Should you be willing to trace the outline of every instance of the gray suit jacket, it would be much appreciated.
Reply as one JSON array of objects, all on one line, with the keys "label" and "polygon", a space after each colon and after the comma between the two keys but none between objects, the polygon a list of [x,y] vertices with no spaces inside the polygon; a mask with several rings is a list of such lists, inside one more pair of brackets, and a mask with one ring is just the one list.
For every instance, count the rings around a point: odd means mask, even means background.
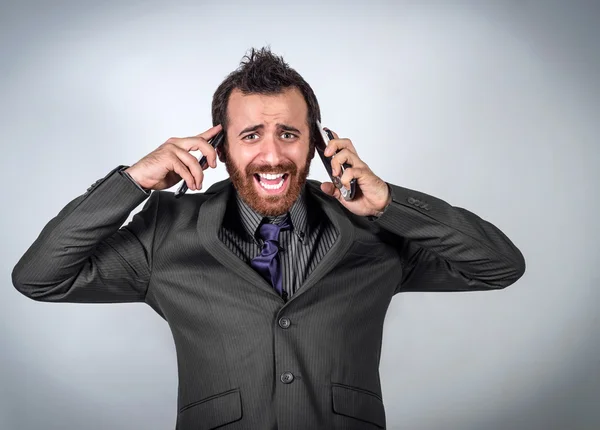
[{"label": "gray suit jacket", "polygon": [[352,214],[335,200],[321,192],[317,181],[306,183],[310,205],[319,205],[340,233],[335,244],[287,304],[267,282],[218,240],[218,233],[232,186],[229,180],[215,184],[204,193],[189,194],[177,201],[170,192],[153,192],[144,207],[127,226],[121,227],[133,209],[148,196],[115,169],[68,205],[50,221],[13,270],[13,284],[20,292],[34,300],[53,302],[145,302],[167,321],[173,334],[177,352],[179,378],[177,430],[229,429],[234,430],[378,429],[386,426],[379,376],[379,366],[384,318],[393,295],[405,291],[459,291],[501,289],[515,282],[526,270],[522,254],[498,228],[469,212],[428,195],[390,184],[393,201],[378,221]]}]

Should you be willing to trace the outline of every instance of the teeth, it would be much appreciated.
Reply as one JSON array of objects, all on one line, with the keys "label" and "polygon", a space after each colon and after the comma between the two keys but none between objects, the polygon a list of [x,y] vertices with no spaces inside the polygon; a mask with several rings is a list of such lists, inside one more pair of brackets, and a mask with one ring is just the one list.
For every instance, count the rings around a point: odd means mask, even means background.
[{"label": "teeth", "polygon": [[260,177],[269,180],[274,180],[283,177],[284,173],[276,174],[260,173],[262,174],[259,174]]},{"label": "teeth", "polygon": [[279,184],[273,185],[266,184],[262,182],[260,182],[261,186],[266,189],[271,190],[276,190],[281,188],[283,184],[284,181],[281,181]]},{"label": "teeth", "polygon": [[269,190],[277,190],[282,187],[284,182],[285,182],[285,179],[283,179],[283,173],[277,175],[273,175],[268,173],[261,173],[259,176],[264,179],[274,180],[275,179],[279,178],[280,180],[278,184],[267,184],[262,181],[258,181],[258,182],[264,189]]}]

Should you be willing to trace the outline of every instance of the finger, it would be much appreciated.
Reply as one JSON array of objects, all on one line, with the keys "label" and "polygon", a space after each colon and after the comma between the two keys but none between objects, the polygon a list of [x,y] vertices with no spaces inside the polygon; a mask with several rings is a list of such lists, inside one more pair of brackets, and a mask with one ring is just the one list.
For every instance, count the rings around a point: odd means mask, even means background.
[{"label": "finger", "polygon": [[183,147],[183,142],[190,141],[190,142],[196,139],[200,139],[208,141],[217,135],[222,129],[222,125],[218,124],[204,132],[194,136],[184,137],[183,138],[179,137],[172,137],[166,140],[165,144],[166,143],[179,144],[177,145]]},{"label": "finger", "polygon": [[207,165],[216,168],[217,154],[216,150],[212,145],[205,141],[199,141],[199,149],[202,155],[206,157]]},{"label": "finger", "polygon": [[216,151],[211,144],[204,139],[200,137],[189,137],[185,138],[181,138],[170,142],[170,143],[183,150],[188,152],[191,151],[200,151],[207,159],[207,163],[209,166],[216,167],[216,162],[217,156]]},{"label": "finger", "polygon": [[203,179],[203,171],[197,159],[188,152],[180,148],[174,147],[174,153],[179,159],[183,163],[184,163],[192,175],[194,179],[194,185],[193,190],[200,189]]},{"label": "finger", "polygon": [[212,127],[204,132],[196,136],[205,140],[209,140],[216,136],[222,129],[222,125],[221,124],[217,124],[217,125]]},{"label": "finger", "polygon": [[325,193],[329,195],[339,199],[341,195],[340,191],[336,188],[334,184],[330,182],[325,182],[321,184],[321,190]]},{"label": "finger", "polygon": [[343,149],[347,149],[352,152],[357,153],[350,139],[342,138],[344,139],[333,139],[329,142],[325,151],[325,155],[328,156],[334,155],[338,151]]},{"label": "finger", "polygon": [[347,163],[353,167],[360,167],[364,164],[357,154],[352,152],[347,149],[343,149],[335,154],[331,159],[331,164],[332,170],[334,175],[337,176],[341,174],[341,164]]},{"label": "finger", "polygon": [[366,169],[358,167],[353,167],[345,169],[344,173],[340,178],[340,182],[348,189],[350,189],[350,181],[353,179],[359,180],[365,173]]},{"label": "finger", "polygon": [[189,189],[194,189],[194,178],[187,167],[177,156],[173,155],[173,160],[172,165],[173,171],[179,175],[186,183]]}]

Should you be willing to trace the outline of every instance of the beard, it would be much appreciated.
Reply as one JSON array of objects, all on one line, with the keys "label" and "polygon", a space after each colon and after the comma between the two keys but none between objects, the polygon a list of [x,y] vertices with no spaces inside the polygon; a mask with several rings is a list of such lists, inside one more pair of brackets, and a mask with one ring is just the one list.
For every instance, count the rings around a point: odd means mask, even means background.
[{"label": "beard", "polygon": [[[273,166],[269,165],[260,165],[253,163],[249,164],[243,171],[239,169],[226,152],[225,163],[226,169],[230,176],[232,182],[239,195],[245,203],[249,205],[254,211],[263,216],[276,216],[281,215],[289,211],[298,198],[305,184],[310,168],[310,162],[312,158],[310,151],[304,166],[300,169],[292,162],[281,163]],[[288,173],[287,188],[282,195],[272,195],[266,196],[260,195],[255,186],[255,175],[262,173]]]}]

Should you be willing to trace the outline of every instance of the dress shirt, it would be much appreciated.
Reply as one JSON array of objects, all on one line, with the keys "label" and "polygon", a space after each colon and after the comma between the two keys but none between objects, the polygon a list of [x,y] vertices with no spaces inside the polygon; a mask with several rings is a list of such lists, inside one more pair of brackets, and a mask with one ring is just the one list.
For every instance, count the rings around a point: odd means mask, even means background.
[{"label": "dress shirt", "polygon": [[280,250],[279,255],[282,272],[283,297],[285,301],[294,294],[317,265],[336,240],[338,234],[335,228],[324,214],[318,208],[316,204],[311,205],[306,194],[303,190],[297,200],[293,205],[288,213],[273,217],[264,217],[257,213],[235,192],[228,205],[223,224],[219,232],[219,237],[232,252],[248,264],[261,253],[263,242],[258,233],[258,229],[263,219],[267,218],[266,222],[278,223],[289,214],[293,229],[281,231],[279,236]]}]

